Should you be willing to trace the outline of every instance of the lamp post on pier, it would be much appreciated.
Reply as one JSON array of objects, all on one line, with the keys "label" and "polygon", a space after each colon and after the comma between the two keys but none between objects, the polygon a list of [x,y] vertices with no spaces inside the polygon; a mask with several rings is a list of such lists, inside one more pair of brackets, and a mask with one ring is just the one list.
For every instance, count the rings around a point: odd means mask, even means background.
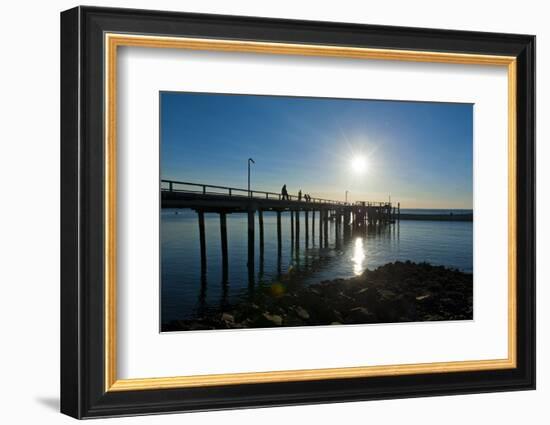
[{"label": "lamp post on pier", "polygon": [[255,162],[252,158],[248,158],[248,196],[251,197],[250,184],[250,171],[251,163],[255,164]]}]

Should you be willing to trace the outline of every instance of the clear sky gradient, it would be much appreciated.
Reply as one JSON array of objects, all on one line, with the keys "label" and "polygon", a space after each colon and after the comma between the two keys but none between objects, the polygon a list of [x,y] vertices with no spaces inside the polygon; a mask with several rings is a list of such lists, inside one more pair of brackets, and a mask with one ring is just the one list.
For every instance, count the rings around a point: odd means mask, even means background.
[{"label": "clear sky gradient", "polygon": [[[473,208],[473,104],[461,104],[263,96],[161,92],[161,178],[243,188],[247,186],[247,158],[252,157],[256,163],[252,165],[252,189],[278,192],[286,182],[289,193],[296,194],[299,189],[315,197],[343,200],[348,189],[350,201],[365,200],[378,201],[387,200],[389,195],[404,208]],[[363,156],[368,164],[363,172],[357,172],[350,164],[356,156]]]}]

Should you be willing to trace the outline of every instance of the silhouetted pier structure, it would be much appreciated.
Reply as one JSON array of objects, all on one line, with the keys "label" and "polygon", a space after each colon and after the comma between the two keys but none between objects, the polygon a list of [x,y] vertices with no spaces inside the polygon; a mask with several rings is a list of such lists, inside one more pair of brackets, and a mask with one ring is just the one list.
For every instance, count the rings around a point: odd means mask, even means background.
[{"label": "silhouetted pier structure", "polygon": [[291,243],[297,251],[300,247],[301,215],[304,219],[305,246],[309,246],[310,233],[313,240],[316,234],[316,221],[318,221],[318,237],[320,247],[328,247],[329,233],[328,226],[330,220],[335,224],[337,235],[343,230],[370,225],[382,225],[394,223],[400,216],[399,203],[396,209],[390,202],[379,202],[363,201],[352,203],[312,197],[307,200],[290,194],[285,198],[279,193],[178,181],[168,180],[161,180],[161,208],[188,208],[197,212],[199,231],[201,263],[201,269],[205,272],[207,263],[204,213],[219,213],[223,276],[227,277],[228,264],[227,214],[238,213],[248,214],[248,268],[250,273],[254,273],[256,216],[258,216],[259,246],[260,262],[264,254],[264,224],[263,215],[265,211],[275,212],[277,217],[277,246],[279,257],[282,250],[282,230],[281,215],[287,213],[291,215]]}]

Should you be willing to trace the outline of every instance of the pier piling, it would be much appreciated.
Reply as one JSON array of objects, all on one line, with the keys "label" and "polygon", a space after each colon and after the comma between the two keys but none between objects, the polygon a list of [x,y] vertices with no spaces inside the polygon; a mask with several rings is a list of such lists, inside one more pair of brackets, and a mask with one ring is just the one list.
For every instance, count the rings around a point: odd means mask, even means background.
[{"label": "pier piling", "polygon": [[312,245],[315,245],[315,210],[312,210]]},{"label": "pier piling", "polygon": [[207,260],[206,259],[206,247],[205,234],[205,230],[204,211],[198,211],[199,231],[200,247],[201,265],[201,269],[203,273],[206,271]]},{"label": "pier piling", "polygon": [[327,247],[328,247],[328,238],[329,240],[328,233],[328,226],[329,212],[328,210],[324,210],[324,246]]},{"label": "pier piling", "polygon": [[255,235],[254,213],[254,209],[248,209],[248,255],[248,266],[249,272],[254,270],[254,252],[255,240],[254,233]]},{"label": "pier piling", "polygon": [[291,244],[293,247],[294,241],[294,216],[295,212],[292,210],[290,211],[291,217]]},{"label": "pier piling", "polygon": [[227,231],[227,220],[225,211],[219,214],[220,218],[220,233],[221,239],[222,261],[222,273],[224,277],[223,281],[227,281],[228,263],[228,254]]},{"label": "pier piling", "polygon": [[260,259],[264,260],[263,259],[264,255],[264,227],[263,212],[260,208],[258,211],[259,225],[259,234],[260,254]]},{"label": "pier piling", "polygon": [[319,247],[322,247],[323,241],[323,219],[324,217],[323,210],[319,210]]},{"label": "pier piling", "polygon": [[281,255],[282,249],[282,244],[281,225],[281,211],[276,211],[277,217],[277,241],[278,253],[278,257],[282,256]]},{"label": "pier piling", "polygon": [[295,226],[296,224],[295,231],[295,243],[297,251],[299,249],[300,241],[300,211],[296,211],[295,216],[296,214],[295,221]]},{"label": "pier piling", "polygon": [[309,245],[309,211],[307,210],[304,211],[305,219],[305,243],[306,249]]},{"label": "pier piling", "polygon": [[336,249],[340,249],[341,246],[340,241],[341,219],[340,210],[335,211],[335,245]]},{"label": "pier piling", "polygon": [[349,227],[351,219],[351,214],[349,209],[346,209],[344,212],[344,225]]}]

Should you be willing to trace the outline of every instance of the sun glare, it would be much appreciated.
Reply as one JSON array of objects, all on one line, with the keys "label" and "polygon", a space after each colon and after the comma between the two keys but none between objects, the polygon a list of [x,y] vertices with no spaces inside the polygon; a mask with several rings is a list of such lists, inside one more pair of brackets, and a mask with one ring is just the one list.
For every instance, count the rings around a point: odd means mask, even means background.
[{"label": "sun glare", "polygon": [[367,171],[368,164],[366,158],[362,156],[357,156],[353,158],[351,162],[351,166],[352,170],[356,173],[361,174]]},{"label": "sun glare", "polygon": [[362,274],[364,270],[363,263],[366,257],[363,242],[363,238],[359,237],[355,240],[353,252],[353,256],[351,259],[353,263],[354,275],[358,276]]}]

